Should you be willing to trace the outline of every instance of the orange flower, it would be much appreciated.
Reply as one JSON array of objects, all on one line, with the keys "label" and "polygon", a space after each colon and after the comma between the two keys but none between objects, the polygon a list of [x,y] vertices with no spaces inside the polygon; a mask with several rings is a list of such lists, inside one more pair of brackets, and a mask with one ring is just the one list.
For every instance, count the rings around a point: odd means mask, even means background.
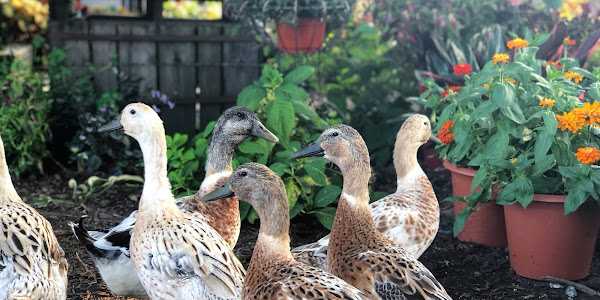
[{"label": "orange flower", "polygon": [[512,40],[507,43],[507,47],[510,49],[516,48],[517,49],[523,48],[528,46],[529,45],[528,41],[524,40],[520,38],[517,38]]},{"label": "orange flower", "polygon": [[569,72],[565,72],[564,77],[565,75],[565,78],[569,79],[575,82],[575,83],[579,83],[583,78],[584,77],[580,74],[572,71],[567,71]]},{"label": "orange flower", "polygon": [[546,61],[546,65],[549,66],[553,66],[558,70],[562,70],[562,66],[560,65],[559,60],[555,60],[557,61],[552,62],[554,61]]},{"label": "orange flower", "polygon": [[594,125],[599,126],[600,118],[600,102],[595,102],[591,104],[587,102],[585,102],[582,108],[575,108],[572,112],[579,118],[584,120],[584,125],[587,126],[591,124]]},{"label": "orange flower", "polygon": [[494,64],[496,64],[499,62],[501,62],[508,63],[508,59],[510,58],[508,54],[502,53],[498,53],[500,54],[495,54],[492,59]]},{"label": "orange flower", "polygon": [[490,87],[489,84],[485,83],[487,84],[483,84],[483,87],[488,88]]},{"label": "orange flower", "polygon": [[571,46],[572,46],[576,45],[576,41],[573,39],[571,39],[567,37],[564,38],[564,43],[566,43],[566,45]]},{"label": "orange flower", "polygon": [[585,122],[585,119],[580,117],[572,111],[568,113],[563,111],[563,115],[555,115],[558,122],[557,123],[558,128],[564,131],[569,129],[572,133],[576,133],[577,130],[581,129]]},{"label": "orange flower", "polygon": [[513,84],[515,83],[515,80],[511,78],[508,78],[508,77],[504,79],[505,82],[509,82]]},{"label": "orange flower", "polygon": [[442,126],[438,134],[438,137],[442,143],[443,142],[446,145],[454,141],[454,134],[450,132],[455,123],[450,121],[451,120],[446,120],[446,121]]},{"label": "orange flower", "polygon": [[545,98],[541,100],[540,101],[539,105],[544,107],[546,106],[550,107],[554,106],[554,105],[556,101],[549,98]]},{"label": "orange flower", "polygon": [[577,154],[576,152],[575,155],[580,162],[584,164],[588,164],[593,163],[599,160],[600,160],[600,151],[596,148],[588,147],[584,147],[586,148],[578,148]]},{"label": "orange flower", "polygon": [[[450,86],[442,92],[440,96],[442,99],[446,97],[450,94],[450,91],[455,92],[453,93],[457,96],[459,93],[460,88],[461,90],[461,86]],[[449,99],[447,99],[443,101],[448,103]]]},{"label": "orange flower", "polygon": [[472,66],[470,64],[466,63],[459,63],[453,67],[454,74],[458,75],[459,76],[466,75],[470,75],[472,70]]}]

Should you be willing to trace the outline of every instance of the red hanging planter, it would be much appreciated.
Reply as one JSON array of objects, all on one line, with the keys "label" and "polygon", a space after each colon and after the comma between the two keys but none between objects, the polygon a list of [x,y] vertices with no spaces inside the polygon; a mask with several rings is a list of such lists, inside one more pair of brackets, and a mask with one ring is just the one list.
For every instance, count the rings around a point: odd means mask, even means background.
[{"label": "red hanging planter", "polygon": [[313,18],[299,18],[296,25],[285,22],[277,22],[277,45],[280,51],[291,54],[295,54],[300,52],[309,53],[315,52],[321,49],[325,35],[326,21],[324,20]]}]

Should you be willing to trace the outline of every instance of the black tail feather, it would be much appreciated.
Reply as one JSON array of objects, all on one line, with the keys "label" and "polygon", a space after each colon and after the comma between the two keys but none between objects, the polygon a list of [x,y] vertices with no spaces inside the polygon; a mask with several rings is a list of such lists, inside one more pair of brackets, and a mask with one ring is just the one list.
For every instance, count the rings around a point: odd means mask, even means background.
[{"label": "black tail feather", "polygon": [[75,235],[78,240],[86,249],[92,256],[99,258],[106,257],[111,251],[101,249],[97,248],[94,244],[95,240],[89,235],[88,230],[84,227],[83,222],[84,219],[88,217],[85,215],[80,218],[80,219],[78,224],[70,223],[71,227]]}]

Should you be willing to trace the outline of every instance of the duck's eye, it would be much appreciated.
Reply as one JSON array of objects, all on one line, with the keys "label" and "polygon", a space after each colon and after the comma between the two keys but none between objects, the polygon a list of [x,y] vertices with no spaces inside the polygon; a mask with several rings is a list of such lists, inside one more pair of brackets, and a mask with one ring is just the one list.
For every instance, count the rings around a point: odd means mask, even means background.
[{"label": "duck's eye", "polygon": [[246,115],[240,112],[238,112],[237,115],[237,117],[241,119],[245,119],[246,116],[244,116]]},{"label": "duck's eye", "polygon": [[331,133],[331,136],[336,137],[338,136],[338,132],[335,132]]},{"label": "duck's eye", "polygon": [[428,125],[428,122],[426,122],[422,123],[426,126]]},{"label": "duck's eye", "polygon": [[136,111],[132,109],[131,111],[130,109],[130,114],[134,115],[136,112]]},{"label": "duck's eye", "polygon": [[238,173],[240,174],[239,175],[243,177],[247,176],[247,172],[246,171],[242,171]]}]

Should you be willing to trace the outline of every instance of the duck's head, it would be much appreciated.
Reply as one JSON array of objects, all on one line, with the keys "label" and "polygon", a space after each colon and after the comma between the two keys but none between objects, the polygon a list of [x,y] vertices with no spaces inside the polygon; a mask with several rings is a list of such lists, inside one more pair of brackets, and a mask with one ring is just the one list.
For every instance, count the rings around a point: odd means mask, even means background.
[{"label": "duck's head", "polygon": [[212,201],[225,198],[235,197],[239,200],[249,203],[260,214],[267,211],[277,211],[289,213],[289,206],[285,191],[285,187],[280,177],[267,167],[261,164],[255,163],[247,163],[239,166],[234,170],[224,186],[204,196],[201,200],[208,201]]},{"label": "duck's head", "polygon": [[280,140],[263,125],[254,112],[244,107],[235,106],[228,109],[223,113],[216,123],[213,131],[214,135],[219,134],[220,137],[235,145],[239,144],[249,137],[254,137],[261,138],[274,143],[278,143]]},{"label": "duck's head", "polygon": [[145,104],[141,103],[131,103],[122,110],[121,115],[111,122],[99,128],[97,132],[102,132],[121,131],[139,141],[154,135],[159,131],[164,135],[164,128],[162,124],[162,121],[156,112],[152,108]]},{"label": "duck's head", "polygon": [[399,140],[403,143],[415,143],[418,147],[426,143],[431,140],[439,144],[439,139],[431,133],[431,124],[429,118],[424,115],[418,114],[414,114],[407,119],[403,124],[397,135],[397,140]]},{"label": "duck's head", "polygon": [[292,154],[292,158],[298,158],[322,156],[332,161],[343,171],[345,167],[353,165],[359,162],[366,162],[367,166],[369,165],[369,154],[365,142],[359,133],[351,127],[346,125],[335,125],[327,128],[318,139],[305,147]]}]

